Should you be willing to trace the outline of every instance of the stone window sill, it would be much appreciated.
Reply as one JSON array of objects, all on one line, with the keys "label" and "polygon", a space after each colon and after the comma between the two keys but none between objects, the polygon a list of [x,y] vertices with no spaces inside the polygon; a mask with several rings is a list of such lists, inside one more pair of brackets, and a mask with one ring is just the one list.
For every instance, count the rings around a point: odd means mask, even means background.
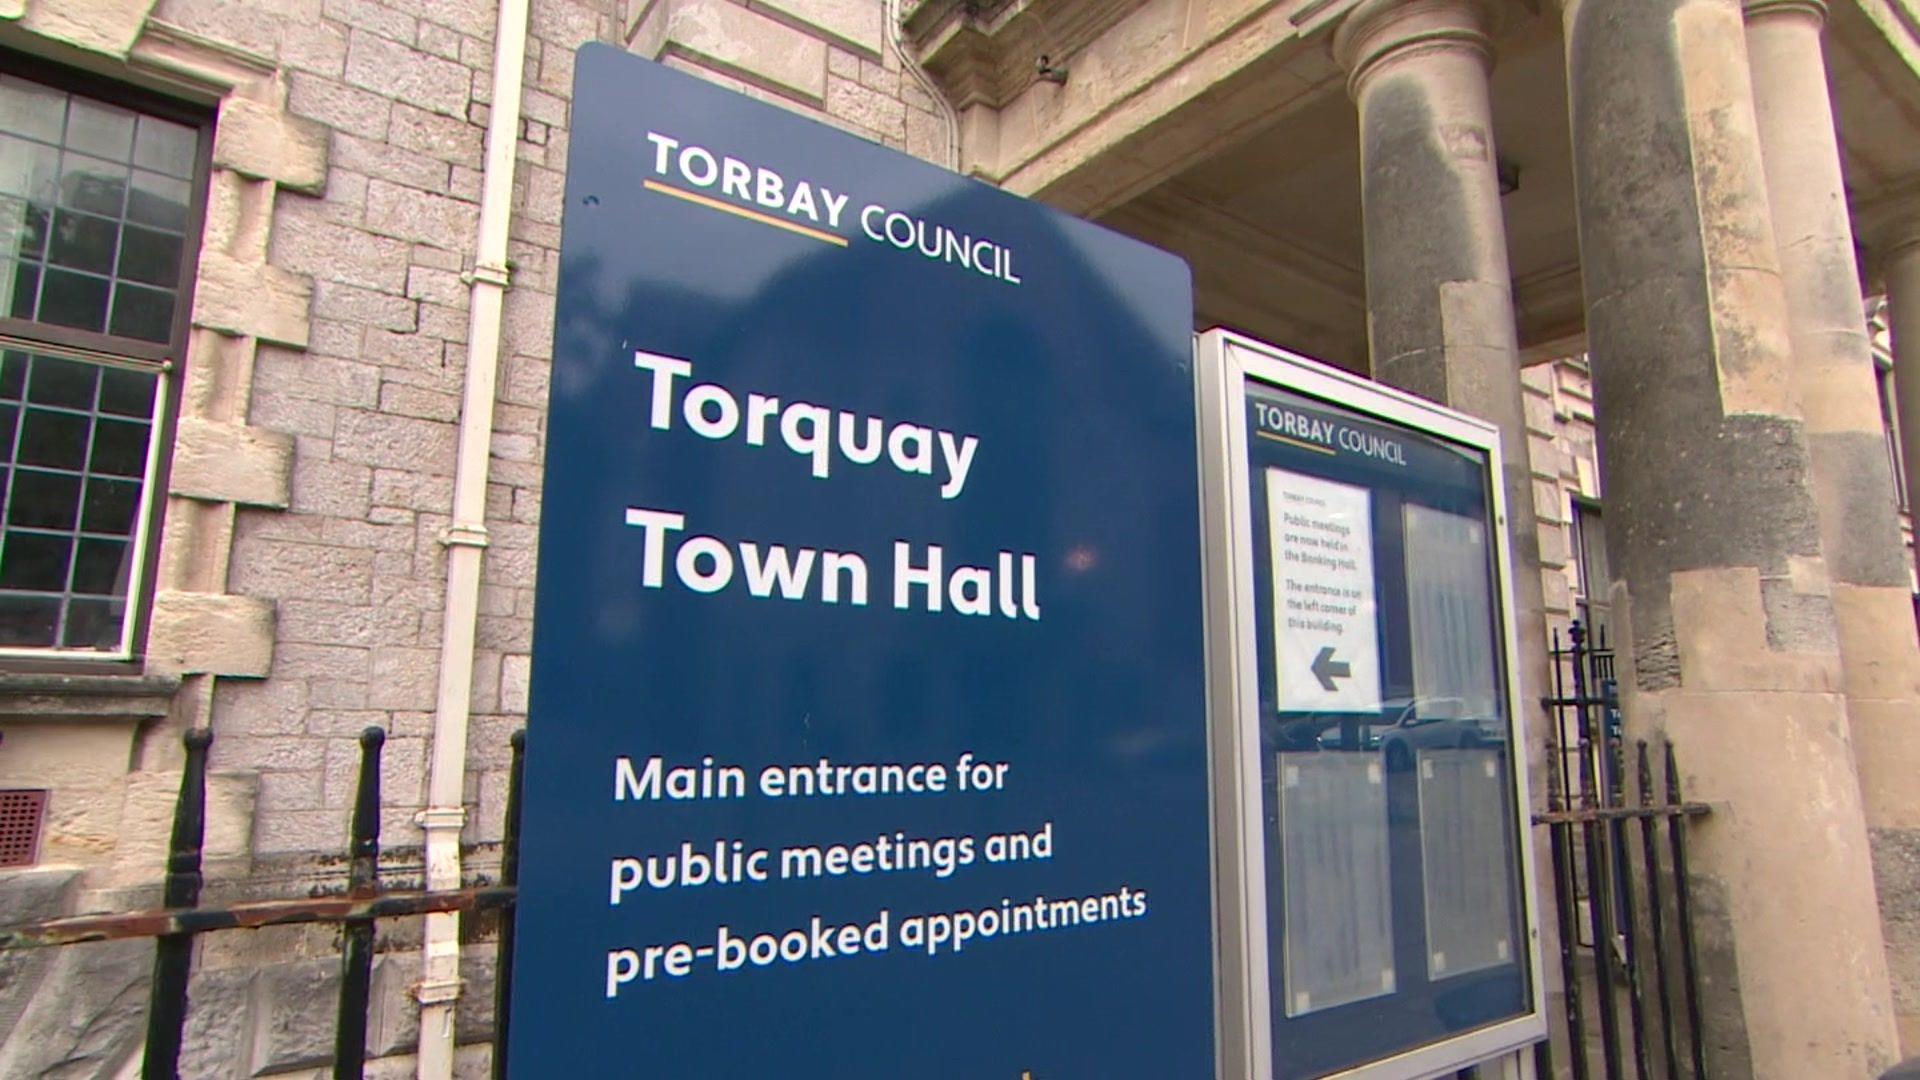
[{"label": "stone window sill", "polygon": [[177,677],[154,675],[18,673],[0,673],[0,720],[42,719],[68,717],[79,719],[134,719],[166,716],[181,682]]}]

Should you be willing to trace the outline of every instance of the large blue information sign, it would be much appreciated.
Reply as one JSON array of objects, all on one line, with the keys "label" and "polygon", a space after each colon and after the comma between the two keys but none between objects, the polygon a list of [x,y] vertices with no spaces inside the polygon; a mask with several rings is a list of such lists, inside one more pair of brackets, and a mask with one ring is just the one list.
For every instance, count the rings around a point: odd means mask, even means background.
[{"label": "large blue information sign", "polygon": [[578,54],[543,502],[510,1063],[515,1077],[1199,1079],[1214,1076],[1208,810],[1189,273],[1177,259],[1085,223],[601,45]]}]

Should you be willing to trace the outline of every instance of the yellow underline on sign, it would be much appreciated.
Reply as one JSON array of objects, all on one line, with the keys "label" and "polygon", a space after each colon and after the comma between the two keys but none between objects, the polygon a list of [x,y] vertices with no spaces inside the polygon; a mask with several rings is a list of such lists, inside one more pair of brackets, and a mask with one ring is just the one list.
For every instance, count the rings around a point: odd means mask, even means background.
[{"label": "yellow underline on sign", "polygon": [[1262,429],[1255,432],[1259,436],[1299,448],[1324,454],[1331,456],[1337,454],[1334,449],[1311,443],[1300,441]]},{"label": "yellow underline on sign", "polygon": [[849,247],[849,241],[843,237],[801,225],[693,192],[688,191],[652,180],[645,180],[644,187],[650,190],[719,211],[842,247]]}]

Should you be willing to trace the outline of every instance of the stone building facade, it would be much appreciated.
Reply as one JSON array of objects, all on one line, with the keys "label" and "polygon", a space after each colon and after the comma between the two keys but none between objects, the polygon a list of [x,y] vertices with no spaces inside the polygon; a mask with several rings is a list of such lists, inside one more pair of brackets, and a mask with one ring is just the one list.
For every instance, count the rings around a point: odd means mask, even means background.
[{"label": "stone building facade", "polygon": [[[1629,722],[1678,741],[1694,792],[1717,806],[1698,843],[1715,1051],[1759,1076],[1861,1076],[1920,1046],[1920,651],[1860,296],[1885,289],[1894,329],[1919,325],[1920,11],[1910,0],[500,0],[0,0],[0,228],[14,292],[0,312],[3,408],[149,437],[140,468],[52,462],[17,440],[9,468],[69,495],[9,494],[7,531],[66,545],[16,581],[0,552],[0,783],[34,824],[28,867],[0,871],[0,922],[155,903],[184,731],[212,729],[209,900],[338,889],[360,731],[386,731],[386,880],[447,886],[496,874],[510,734],[525,717],[545,405],[574,51],[610,43],[1171,248],[1194,264],[1201,327],[1225,324],[1483,416],[1503,428],[1515,546],[1528,692],[1543,688],[1547,627],[1602,599],[1576,561],[1575,508],[1604,495],[1613,584],[1604,599],[1629,655]],[[324,933],[274,929],[204,943],[185,1063],[195,1076],[316,1075],[330,1055],[330,1028],[305,1004],[328,991],[336,942]],[[120,1076],[136,1066],[147,953],[101,944],[0,961],[0,1076]],[[384,932],[370,1037],[379,1075],[479,1075],[487,1062],[489,951],[450,915]],[[151,507],[93,528],[93,491],[143,492]],[[36,395],[79,372],[93,389],[66,404]],[[148,396],[116,413],[109,390],[131,378]],[[161,266],[133,263],[129,237],[159,245]]]}]

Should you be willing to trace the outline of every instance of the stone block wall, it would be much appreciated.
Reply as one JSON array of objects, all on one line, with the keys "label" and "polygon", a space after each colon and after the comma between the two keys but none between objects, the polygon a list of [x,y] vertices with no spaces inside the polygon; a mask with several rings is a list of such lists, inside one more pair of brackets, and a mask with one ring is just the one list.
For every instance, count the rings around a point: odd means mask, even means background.
[{"label": "stone block wall", "polygon": [[[254,849],[261,855],[338,850],[343,838],[362,728],[387,729],[383,833],[391,846],[416,845],[436,684],[455,443],[467,356],[468,301],[493,56],[494,6],[481,0],[324,0],[275,30],[289,78],[289,110],[327,128],[332,157],[318,198],[281,198],[268,254],[276,266],[312,278],[314,295],[307,348],[262,350],[254,374],[254,421],[292,437],[294,466],[286,511],[243,514],[235,524],[231,576],[235,590],[273,602],[279,617],[273,666],[264,680],[222,682],[214,701],[215,764],[260,773]],[[536,3],[527,57],[510,248],[514,272],[507,307],[488,506],[490,541],[473,694],[471,795],[502,789],[507,736],[524,706],[512,676],[528,648],[541,429],[573,51],[582,43],[612,36],[612,12],[567,0]],[[498,837],[498,798],[471,818],[474,838]]]},{"label": "stone block wall", "polygon": [[[258,47],[275,42],[287,74],[289,111],[327,128],[331,156],[318,197],[281,195],[268,254],[274,266],[314,282],[308,346],[262,348],[254,372],[252,422],[292,438],[292,477],[285,511],[243,512],[234,525],[231,579],[236,592],[273,602],[279,618],[272,666],[265,680],[221,681],[214,700],[216,765],[259,772],[254,848],[261,856],[335,849],[342,842],[359,730],[372,724],[388,729],[385,834],[401,846],[416,837],[436,685],[455,441],[466,357],[468,285],[490,91],[493,6],[477,0],[316,0],[304,17],[248,25]],[[660,0],[625,11],[612,3],[535,0],[509,245],[514,279],[507,297],[488,495],[486,552],[473,688],[467,840],[481,844],[499,838],[509,735],[525,715],[543,429],[574,49],[588,40],[622,41],[665,62],[881,142],[934,156],[944,150],[945,123],[888,46],[877,0],[789,0],[785,3]],[[207,33],[216,31],[224,8],[167,0],[157,11],[187,19],[203,9]]]},{"label": "stone block wall", "polygon": [[887,0],[629,0],[622,40],[630,50],[746,94],[943,165],[952,165],[952,124],[923,83],[904,69],[886,27]]},{"label": "stone block wall", "polygon": [[1521,376],[1538,526],[1543,593],[1549,633],[1558,631],[1563,637],[1577,613],[1581,586],[1572,513],[1575,499],[1600,500],[1597,439],[1591,383],[1584,356],[1538,363],[1522,369]]}]

